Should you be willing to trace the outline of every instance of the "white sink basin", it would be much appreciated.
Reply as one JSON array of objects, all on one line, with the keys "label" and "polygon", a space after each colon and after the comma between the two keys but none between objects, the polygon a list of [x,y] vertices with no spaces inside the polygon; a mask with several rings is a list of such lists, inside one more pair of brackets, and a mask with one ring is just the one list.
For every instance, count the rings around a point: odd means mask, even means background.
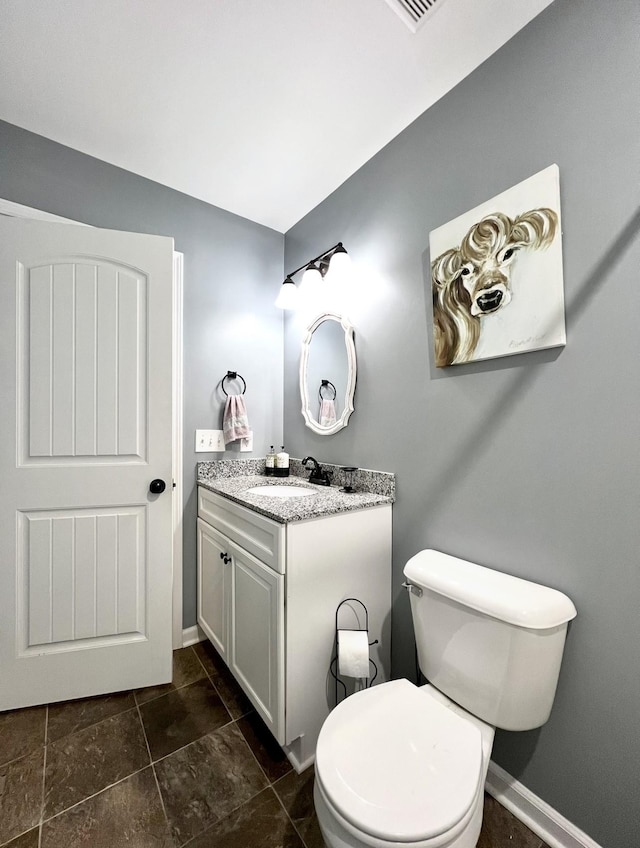
[{"label": "white sink basin", "polygon": [[284,485],[274,484],[272,485],[263,485],[255,486],[246,490],[247,494],[259,495],[263,496],[280,498],[303,497],[318,494],[314,491],[304,487],[293,485]]}]

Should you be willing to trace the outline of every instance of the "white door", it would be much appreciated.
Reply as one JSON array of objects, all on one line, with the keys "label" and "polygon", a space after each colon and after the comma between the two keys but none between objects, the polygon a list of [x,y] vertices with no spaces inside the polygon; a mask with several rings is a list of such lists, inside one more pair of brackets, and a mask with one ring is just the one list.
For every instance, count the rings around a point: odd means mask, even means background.
[{"label": "white door", "polygon": [[[0,596],[0,710],[163,683],[171,679],[172,545],[171,477],[172,445],[172,239],[0,217]],[[149,492],[153,479],[165,481],[166,489],[161,495]]]}]

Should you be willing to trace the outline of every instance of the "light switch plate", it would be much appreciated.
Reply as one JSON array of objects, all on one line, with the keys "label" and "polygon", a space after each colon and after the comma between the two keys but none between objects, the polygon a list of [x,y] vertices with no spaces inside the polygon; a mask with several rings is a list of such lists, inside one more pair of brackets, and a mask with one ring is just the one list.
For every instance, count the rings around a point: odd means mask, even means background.
[{"label": "light switch plate", "polygon": [[240,452],[249,452],[253,450],[253,433],[254,432],[250,431],[248,436],[240,440]]},{"label": "light switch plate", "polygon": [[195,443],[195,452],[225,452],[224,435],[222,430],[206,430],[196,430]]}]

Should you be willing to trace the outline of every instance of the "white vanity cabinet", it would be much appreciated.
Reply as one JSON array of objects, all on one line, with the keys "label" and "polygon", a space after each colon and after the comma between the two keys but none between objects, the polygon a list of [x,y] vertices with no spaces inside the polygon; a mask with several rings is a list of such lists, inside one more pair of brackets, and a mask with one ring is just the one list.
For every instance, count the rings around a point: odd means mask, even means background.
[{"label": "white vanity cabinet", "polygon": [[[288,523],[279,523],[200,486],[198,490],[198,622],[299,772],[313,761],[318,732],[335,701],[333,680],[328,673],[335,646],[335,615],[338,604],[349,596],[360,599],[369,610],[369,640],[379,640],[370,653],[378,667],[377,684],[388,678],[389,666],[391,587],[391,503]],[[342,626],[353,629],[365,624],[346,617]]]},{"label": "white vanity cabinet", "polygon": [[[240,545],[235,539],[258,551],[271,561],[270,550],[276,554],[281,546],[282,527],[269,519],[251,512],[199,487],[198,550],[198,622],[232,672],[279,743],[284,745],[284,575]],[[271,542],[268,549],[264,543],[265,539]],[[218,531],[215,526],[225,529],[226,533]]]}]

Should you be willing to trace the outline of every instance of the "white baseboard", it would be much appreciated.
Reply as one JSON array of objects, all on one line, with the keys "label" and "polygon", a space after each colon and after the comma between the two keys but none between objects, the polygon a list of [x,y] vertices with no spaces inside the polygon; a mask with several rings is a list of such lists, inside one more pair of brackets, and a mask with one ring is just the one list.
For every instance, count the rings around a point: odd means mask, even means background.
[{"label": "white baseboard", "polygon": [[485,786],[487,792],[552,848],[602,848],[594,840],[510,775],[491,760]]},{"label": "white baseboard", "polygon": [[183,629],[182,634],[182,642],[184,648],[202,641],[206,639],[206,635],[198,625],[195,625],[191,627]]}]

